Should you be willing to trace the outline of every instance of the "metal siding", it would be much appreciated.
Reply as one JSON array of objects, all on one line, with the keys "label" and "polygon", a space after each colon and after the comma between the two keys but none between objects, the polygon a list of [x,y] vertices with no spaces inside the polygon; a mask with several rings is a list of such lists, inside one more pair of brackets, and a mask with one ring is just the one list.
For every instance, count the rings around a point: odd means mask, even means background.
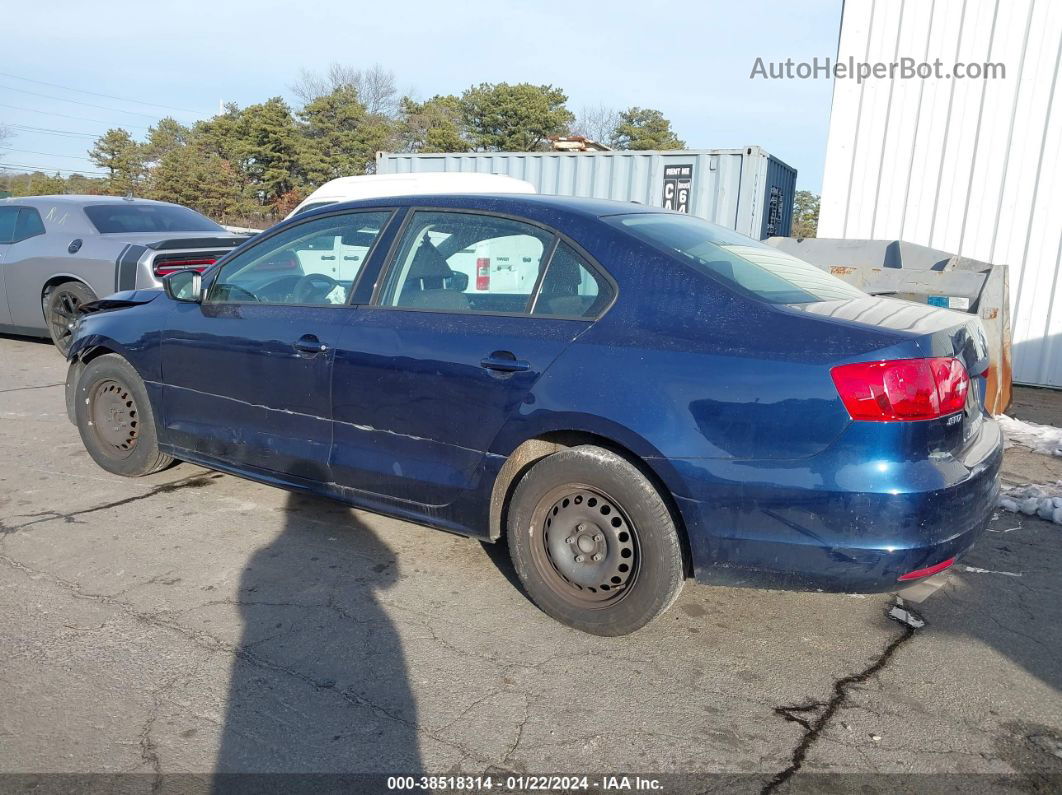
[{"label": "metal siding", "polygon": [[1062,218],[1050,201],[1062,177],[1062,3],[1045,0],[847,0],[844,6],[838,60],[891,61],[906,55],[925,62],[939,57],[947,69],[955,62],[1000,62],[1006,66],[1006,79],[835,80],[819,228],[822,237],[901,239],[989,262],[1009,264],[1014,348],[1014,379],[1019,382],[1062,388]]},{"label": "metal siding", "polygon": [[533,184],[540,193],[638,202],[647,206],[662,207],[664,166],[670,164],[689,164],[693,166],[693,190],[690,199],[690,213],[754,237],[766,237],[765,207],[769,202],[770,185],[779,185],[783,191],[783,233],[788,235],[795,192],[796,170],[756,146],[742,149],[699,150],[651,152],[559,153],[551,152],[515,153],[417,154],[381,153],[377,159],[377,173],[452,172],[496,173],[523,179]]}]

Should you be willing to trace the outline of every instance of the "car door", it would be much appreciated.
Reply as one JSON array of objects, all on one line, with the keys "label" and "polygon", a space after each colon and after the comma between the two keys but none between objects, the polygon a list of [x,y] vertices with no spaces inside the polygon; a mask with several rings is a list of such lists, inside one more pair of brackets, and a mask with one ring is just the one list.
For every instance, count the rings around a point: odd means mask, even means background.
[{"label": "car door", "polygon": [[322,237],[333,236],[362,241],[374,241],[392,216],[391,210],[335,213],[282,228],[224,263],[211,280],[201,303],[177,303],[162,338],[163,422],[168,442],[206,457],[311,481],[328,480],[328,460],[331,443],[331,373],[336,345],[353,309],[346,301],[361,270],[351,269],[340,278],[302,269],[300,255]]},{"label": "car door", "polygon": [[[559,241],[553,231],[517,220],[477,212],[415,211],[406,222],[386,271],[378,281],[376,301],[356,311],[337,351],[333,386],[334,438],[331,473],[338,484],[440,516],[439,509],[477,491],[494,438],[512,415],[534,410],[530,393],[537,379],[611,299],[613,286],[567,243]],[[522,279],[477,284],[454,267],[471,249],[483,251],[501,239],[527,272]],[[581,303],[555,304],[551,291],[577,290],[580,269],[593,274]],[[511,250],[516,235],[525,242],[519,252]],[[564,272],[574,271],[574,283]]]},{"label": "car door", "polygon": [[0,325],[7,325],[11,323],[11,318],[6,287],[6,258],[13,238],[15,225],[18,214],[18,208],[10,206],[0,206]]},{"label": "car door", "polygon": [[8,323],[27,329],[41,327],[43,319],[39,289],[27,290],[20,272],[39,263],[35,258],[41,253],[40,241],[45,233],[45,228],[38,209],[25,206],[10,206],[0,209],[0,246],[0,264],[3,270],[2,280],[5,297],[6,321],[4,313],[0,310],[0,323]]}]

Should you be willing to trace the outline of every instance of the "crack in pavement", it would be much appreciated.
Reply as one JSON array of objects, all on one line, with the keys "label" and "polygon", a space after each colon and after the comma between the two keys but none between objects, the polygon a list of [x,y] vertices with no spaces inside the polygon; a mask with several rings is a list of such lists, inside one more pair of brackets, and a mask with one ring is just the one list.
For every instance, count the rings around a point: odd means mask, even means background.
[{"label": "crack in pavement", "polygon": [[788,721],[798,723],[806,731],[792,753],[790,765],[774,776],[761,790],[761,795],[771,794],[800,770],[810,749],[818,739],[836,713],[848,702],[851,687],[863,683],[884,669],[899,648],[913,637],[916,631],[912,626],[905,626],[902,632],[888,644],[878,658],[861,672],[841,678],[834,683],[831,697],[826,701],[809,702],[805,704],[776,707],[774,711]]},{"label": "crack in pavement", "polygon": [[208,485],[214,480],[224,476],[219,473],[214,474],[198,474],[154,487],[144,493],[70,512],[48,511],[26,514],[21,514],[5,518],[23,518],[32,520],[21,524],[9,525],[0,520],[0,535],[10,534],[36,524],[62,519],[69,524],[77,523],[77,517],[134,503],[162,494],[167,494],[185,488],[200,488]]},{"label": "crack in pavement", "polygon": [[65,386],[65,382],[58,383],[9,388],[0,390],[0,394],[15,392],[49,388],[56,387]]}]

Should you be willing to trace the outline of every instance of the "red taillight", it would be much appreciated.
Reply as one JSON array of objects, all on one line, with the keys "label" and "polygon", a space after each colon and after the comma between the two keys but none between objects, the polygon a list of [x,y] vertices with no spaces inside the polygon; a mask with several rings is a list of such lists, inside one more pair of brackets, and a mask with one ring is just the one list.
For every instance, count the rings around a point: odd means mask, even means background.
[{"label": "red taillight", "polygon": [[928,358],[856,363],[834,367],[831,374],[842,401],[853,419],[869,421],[909,421],[933,419],[963,410],[969,388],[969,378],[965,368],[959,360],[951,357]]},{"label": "red taillight", "polygon": [[490,258],[477,258],[476,263],[476,285],[475,289],[482,291],[489,290],[490,284]]},{"label": "red taillight", "polygon": [[927,577],[940,572],[946,569],[954,564],[955,558],[953,557],[932,566],[912,571],[902,575],[898,579],[898,581],[907,581]]},{"label": "red taillight", "polygon": [[156,276],[162,277],[179,270],[193,269],[201,273],[216,262],[216,258],[195,258],[191,259],[169,260],[156,263],[154,267],[154,272]]}]

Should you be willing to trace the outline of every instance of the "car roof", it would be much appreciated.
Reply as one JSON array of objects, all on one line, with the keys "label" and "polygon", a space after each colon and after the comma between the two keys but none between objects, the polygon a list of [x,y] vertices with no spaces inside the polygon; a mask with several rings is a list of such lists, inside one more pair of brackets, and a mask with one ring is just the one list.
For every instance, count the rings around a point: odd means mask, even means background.
[{"label": "car roof", "polygon": [[53,195],[43,195],[19,197],[11,197],[0,200],[0,203],[13,204],[30,204],[45,203],[53,205],[58,204],[66,204],[82,206],[88,204],[102,204],[117,203],[167,205],[171,205],[172,203],[139,198],[130,198],[114,196],[71,194],[55,194]]},{"label": "car roof", "polygon": [[594,218],[615,215],[637,213],[667,213],[672,211],[631,202],[540,194],[423,194],[361,200],[334,204],[300,215],[300,218],[311,215],[348,208],[389,207],[406,207],[411,206],[482,210],[503,213],[526,214],[530,217],[538,217],[551,212],[557,212]]},{"label": "car roof", "polygon": [[[535,193],[534,186],[529,182],[506,175],[472,172],[415,172],[411,173],[377,174],[340,177],[326,182],[310,194],[305,201],[336,195],[366,193],[381,196],[378,192],[398,187],[403,193],[409,192],[411,187],[423,186],[419,193],[447,192],[458,193],[450,186],[466,187],[469,192],[481,192],[480,187],[494,185],[496,192]],[[364,198],[373,198],[367,194]]]}]

